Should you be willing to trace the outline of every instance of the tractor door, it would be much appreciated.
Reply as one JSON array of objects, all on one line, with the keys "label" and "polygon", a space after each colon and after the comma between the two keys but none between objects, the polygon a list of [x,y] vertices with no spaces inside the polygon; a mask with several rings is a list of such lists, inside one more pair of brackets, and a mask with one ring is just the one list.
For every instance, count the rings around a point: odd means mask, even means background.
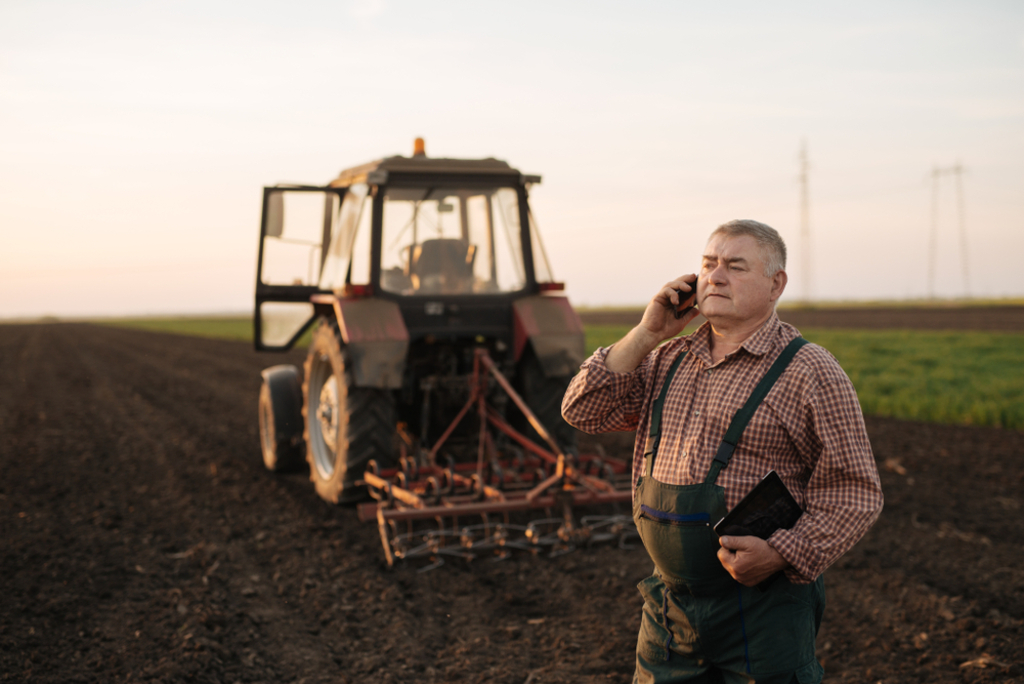
[{"label": "tractor door", "polygon": [[315,319],[314,307],[309,298],[316,293],[327,292],[321,285],[321,278],[335,226],[338,222],[345,188],[295,187],[265,187],[264,191],[254,313],[254,343],[257,350],[288,350]]}]

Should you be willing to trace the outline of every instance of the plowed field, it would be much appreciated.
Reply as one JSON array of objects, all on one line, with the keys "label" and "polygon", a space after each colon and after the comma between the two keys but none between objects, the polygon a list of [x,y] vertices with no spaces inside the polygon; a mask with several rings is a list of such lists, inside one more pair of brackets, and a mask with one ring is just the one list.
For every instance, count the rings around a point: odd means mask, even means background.
[{"label": "plowed field", "polygon": [[[238,343],[77,324],[0,325],[0,681],[63,682],[629,682],[641,603],[634,585],[652,569],[643,548],[596,547],[553,558],[518,556],[502,562],[453,562],[423,574],[412,564],[386,569],[375,524],[359,523],[354,509],[323,504],[304,475],[274,476],[264,470],[258,447],[256,402],[261,368],[281,362],[301,363],[301,354],[263,356]],[[871,419],[867,422],[885,487],[886,509],[867,537],[826,574],[830,602],[818,643],[830,682],[1023,682],[1024,671],[1024,433]],[[632,435],[610,435],[582,444],[629,458]]]}]

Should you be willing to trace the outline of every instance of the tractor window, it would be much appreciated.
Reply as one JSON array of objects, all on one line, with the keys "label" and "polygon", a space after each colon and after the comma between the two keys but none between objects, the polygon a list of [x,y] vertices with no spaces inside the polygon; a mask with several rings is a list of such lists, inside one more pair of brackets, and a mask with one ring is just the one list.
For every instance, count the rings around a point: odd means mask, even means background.
[{"label": "tractor window", "polygon": [[286,345],[299,330],[314,317],[314,308],[312,304],[307,302],[279,302],[267,301],[261,303],[259,312],[260,318],[260,341],[263,345],[271,347],[278,347]]},{"label": "tractor window", "polygon": [[360,217],[356,229],[352,250],[350,275],[346,282],[356,284],[370,284],[371,244],[372,220],[372,197],[367,197],[364,201],[364,208],[360,213]]},{"label": "tractor window", "polygon": [[268,195],[260,277],[262,282],[269,285],[314,285],[319,281],[325,222],[329,225],[336,213],[339,198],[333,193],[275,190]]},{"label": "tractor window", "polygon": [[525,287],[518,195],[514,188],[463,189],[447,188],[388,188],[384,198],[382,243],[381,286],[386,291],[409,295],[422,294],[482,294],[517,291]]},{"label": "tractor window", "polygon": [[[364,184],[355,184],[348,189],[341,204],[319,284],[322,289],[338,289],[347,282],[369,283],[369,240],[372,198],[368,196],[368,186]],[[348,281],[350,267],[352,271],[352,280]]]},{"label": "tractor window", "polygon": [[552,282],[554,278],[540,235],[536,221],[531,211],[529,214],[529,221],[532,244],[532,248],[531,252],[533,256],[535,278],[537,282]]}]

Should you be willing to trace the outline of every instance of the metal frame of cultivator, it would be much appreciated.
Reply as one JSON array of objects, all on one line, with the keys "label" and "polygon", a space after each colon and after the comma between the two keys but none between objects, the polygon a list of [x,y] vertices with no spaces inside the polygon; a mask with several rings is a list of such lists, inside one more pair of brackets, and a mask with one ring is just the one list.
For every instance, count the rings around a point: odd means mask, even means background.
[{"label": "metal frame of cultivator", "polygon": [[[577,456],[562,450],[483,349],[477,349],[474,356],[469,399],[429,452],[421,448],[404,432],[398,469],[381,470],[371,460],[362,480],[376,502],[358,506],[361,521],[377,521],[388,566],[397,559],[428,558],[433,562],[425,570],[443,564],[445,555],[471,559],[488,554],[496,559],[507,558],[514,550],[557,555],[591,543],[617,540],[621,547],[636,532],[630,515],[586,515],[576,520],[572,509],[626,503],[631,500],[630,477],[626,461],[592,455]],[[476,462],[437,464],[440,451],[460,423],[475,409],[480,422]],[[516,430],[485,400],[494,382],[505,392],[545,442],[546,449]],[[520,524],[512,522],[512,515],[532,510],[545,510],[545,517]],[[518,445],[500,452],[489,426],[508,438],[502,443]]]}]

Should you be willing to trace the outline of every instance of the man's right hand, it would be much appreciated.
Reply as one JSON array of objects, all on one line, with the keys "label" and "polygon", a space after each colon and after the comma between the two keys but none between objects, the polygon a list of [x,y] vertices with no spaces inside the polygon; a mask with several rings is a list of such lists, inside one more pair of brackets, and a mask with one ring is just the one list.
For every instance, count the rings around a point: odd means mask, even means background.
[{"label": "man's right hand", "polygon": [[689,298],[697,283],[695,274],[687,274],[667,283],[662,288],[649,303],[645,311],[639,327],[643,328],[657,338],[656,345],[679,334],[691,320],[697,316],[699,312],[689,311],[681,318],[676,318],[675,314],[681,304]]},{"label": "man's right hand", "polygon": [[[693,308],[677,320],[675,313],[679,305],[687,299],[689,294],[696,285],[695,274],[688,274],[666,283],[649,303],[639,324],[611,348],[605,360],[606,367],[613,372],[629,372],[635,369],[646,356],[662,342],[679,334],[700,312]],[[684,292],[681,298],[677,290]]]}]

